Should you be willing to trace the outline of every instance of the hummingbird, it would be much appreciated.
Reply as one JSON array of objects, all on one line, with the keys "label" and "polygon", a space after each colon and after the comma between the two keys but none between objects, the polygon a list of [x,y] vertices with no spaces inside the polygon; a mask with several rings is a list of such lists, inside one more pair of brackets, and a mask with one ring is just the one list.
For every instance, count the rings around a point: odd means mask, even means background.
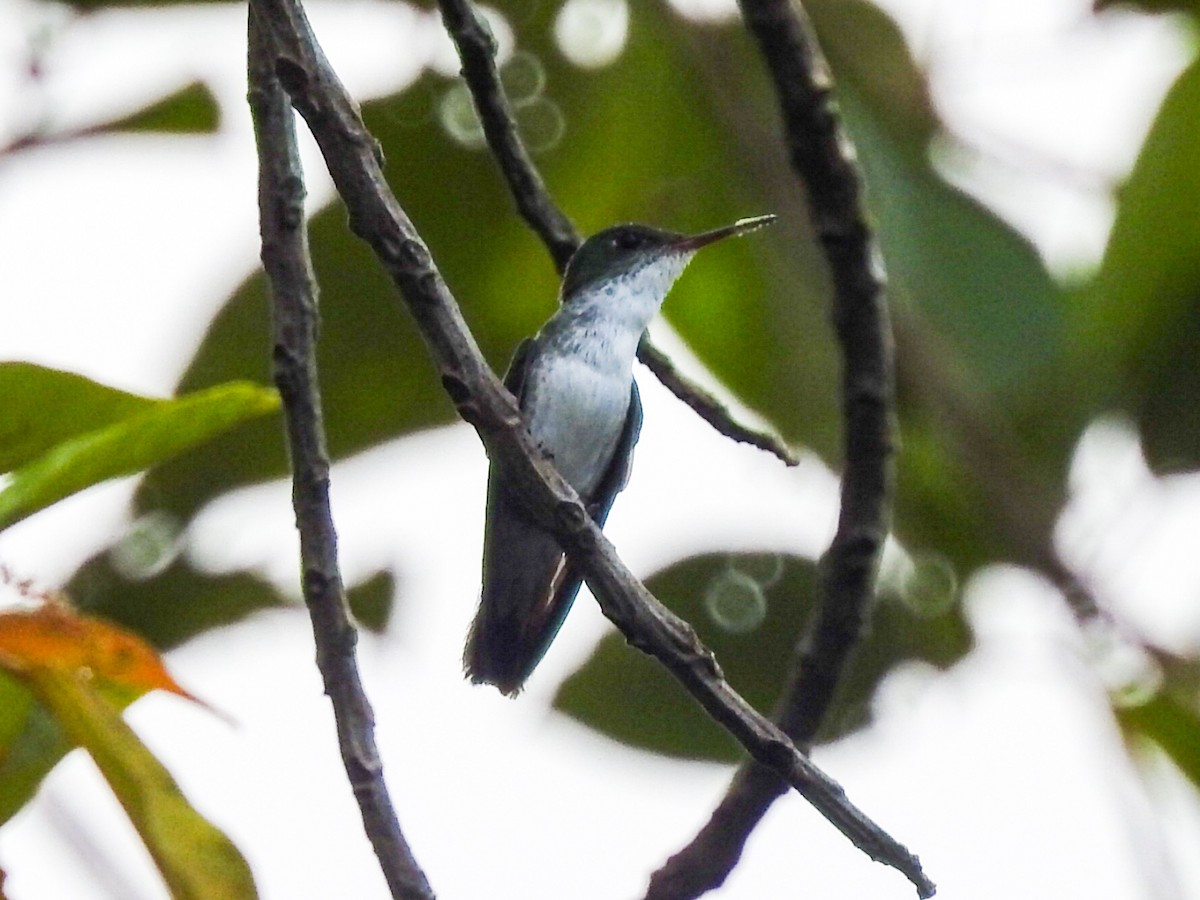
[{"label": "hummingbird", "polygon": [[[636,224],[616,225],[584,240],[565,268],[558,308],[534,338],[524,340],[515,353],[503,383],[518,401],[522,416],[536,444],[577,493],[597,526],[603,527],[616,495],[626,486],[642,421],[642,406],[632,368],[640,338],[674,284],[698,250],[724,238],[745,234],[769,224],[776,217],[769,214],[691,236]],[[491,684],[509,696],[517,695],[563,624],[583,579],[566,558],[554,535],[532,522],[502,472],[493,464],[489,471],[482,570],[482,597],[464,651],[464,667],[471,682]]]}]

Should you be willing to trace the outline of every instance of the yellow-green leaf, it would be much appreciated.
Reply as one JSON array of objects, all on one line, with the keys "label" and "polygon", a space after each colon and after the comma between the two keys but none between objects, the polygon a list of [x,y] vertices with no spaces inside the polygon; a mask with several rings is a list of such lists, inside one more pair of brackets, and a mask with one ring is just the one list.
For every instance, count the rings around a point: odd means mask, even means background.
[{"label": "yellow-green leaf", "polygon": [[233,843],[191,806],[172,777],[83,673],[87,670],[68,672],[57,669],[41,669],[25,673],[32,690],[72,742],[89,753],[133,823],[174,898],[204,900],[218,897],[233,900],[258,896],[249,867]]},{"label": "yellow-green leaf", "polygon": [[69,749],[60,730],[43,708],[35,702],[27,686],[19,680],[0,671],[0,824],[5,823],[31,799],[43,779]]},{"label": "yellow-green leaf", "polygon": [[92,381],[80,375],[39,366],[25,362],[0,362],[0,396],[5,398],[0,410],[0,472],[6,472],[26,463],[69,438],[98,429],[150,408],[159,401],[125,392]]},{"label": "yellow-green leaf", "polygon": [[[197,444],[245,420],[271,412],[279,406],[276,393],[257,384],[234,382],[168,401],[155,401],[98,429],[78,434],[52,447],[12,473],[11,482],[0,495],[0,529],[10,525],[71,494],[114,477],[133,474]],[[62,418],[63,409],[44,409],[43,414],[52,418]]]},{"label": "yellow-green leaf", "polygon": [[29,801],[43,779],[73,745],[54,716],[30,693],[31,682],[45,672],[66,675],[86,671],[96,691],[117,711],[152,689],[163,689],[196,700],[173,680],[156,651],[138,636],[102,619],[78,614],[62,602],[49,601],[34,610],[13,610],[0,615],[0,823],[5,822]]}]

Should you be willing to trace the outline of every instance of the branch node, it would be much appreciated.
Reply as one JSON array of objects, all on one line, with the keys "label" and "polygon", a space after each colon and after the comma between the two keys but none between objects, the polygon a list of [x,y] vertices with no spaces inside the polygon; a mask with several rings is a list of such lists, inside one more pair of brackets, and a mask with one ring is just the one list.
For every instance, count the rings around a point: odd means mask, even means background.
[{"label": "branch node", "polygon": [[306,568],[303,573],[303,589],[306,596],[315,595],[323,595],[326,593],[329,581],[323,572],[315,568]]},{"label": "branch node", "polygon": [[694,663],[704,672],[707,677],[724,681],[725,677],[723,671],[718,662],[714,653],[702,645],[694,643],[692,653]]},{"label": "branch node", "polygon": [[281,55],[274,59],[274,72],[281,85],[290,96],[306,92],[310,79],[309,73],[303,64],[287,56]]},{"label": "branch node", "polygon": [[279,211],[280,215],[279,222],[282,227],[292,233],[304,226],[306,220],[304,206],[305,191],[303,181],[297,177],[292,176],[285,179],[281,184],[281,190],[286,200],[280,207]]},{"label": "branch node", "polygon": [[576,537],[576,545],[584,549],[595,543],[585,528],[589,518],[584,508],[579,502],[572,500],[562,500],[557,503],[555,510],[555,518],[560,528]]},{"label": "branch node", "polygon": [[[406,259],[403,253],[404,236],[393,223],[388,223],[391,227],[379,228],[377,234],[373,238],[377,252],[386,265],[390,268],[404,265]],[[352,231],[356,236],[366,240],[371,236],[371,223],[360,221],[351,213],[350,226]]]},{"label": "branch node", "polygon": [[458,407],[472,400],[471,389],[456,373],[448,372],[441,375],[441,383],[452,401]]},{"label": "branch node", "polygon": [[[797,748],[789,741],[783,740],[769,740],[764,749],[764,756],[769,766],[776,769],[782,769],[791,768],[794,760],[794,754]],[[839,794],[844,799],[844,792],[840,788],[830,791],[831,794]],[[808,782],[807,774],[801,770],[798,776]]]},{"label": "branch node", "polygon": [[453,373],[444,373],[441,377],[442,386],[451,400],[461,418],[466,422],[476,428],[482,428],[486,426],[485,417],[469,386],[457,375]]},{"label": "branch node", "polygon": [[409,238],[402,241],[400,245],[400,253],[407,264],[413,268],[428,271],[431,263],[431,257],[425,245],[419,240]]},{"label": "branch node", "polygon": [[430,304],[440,304],[439,288],[441,279],[436,271],[430,270],[417,277],[418,291],[415,298]]}]

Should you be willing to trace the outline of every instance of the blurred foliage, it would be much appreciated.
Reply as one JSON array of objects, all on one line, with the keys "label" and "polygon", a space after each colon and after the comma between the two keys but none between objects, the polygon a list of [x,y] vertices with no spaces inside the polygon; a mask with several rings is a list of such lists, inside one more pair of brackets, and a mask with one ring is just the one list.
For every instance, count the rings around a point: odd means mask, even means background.
[{"label": "blurred foliage", "polygon": [[45,708],[36,702],[28,688],[11,676],[0,671],[0,823],[7,822],[32,798],[45,777],[71,747]]},{"label": "blurred foliage", "polygon": [[36,694],[70,738],[71,743],[87,751],[125,811],[159,871],[172,897],[197,899],[217,897],[240,900],[258,897],[249,865],[233,843],[192,806],[169,773],[103,696],[90,677],[82,673],[38,670],[30,680]]},{"label": "blurred foliage", "polygon": [[[652,576],[645,582],[654,595],[693,626],[703,643],[713,650],[726,678],[742,696],[764,714],[770,714],[788,678],[797,640],[812,612],[815,568],[810,560],[766,554],[720,554],[688,558]],[[672,756],[733,762],[745,756],[739,745],[697,705],[688,693],[654,660],[629,646],[615,631],[602,640],[586,663],[561,685],[553,706],[623,743]],[[913,607],[890,595],[877,605],[871,630],[858,647],[817,740],[823,743],[845,735],[869,722],[871,697],[880,679],[899,662],[917,659],[946,668],[969,649],[970,637],[959,607],[951,601],[933,614],[916,612]]]},{"label": "blurred foliage", "polygon": [[[867,2],[807,2],[837,79],[840,105],[859,154],[888,272],[889,292],[897,343],[898,395],[903,451],[897,458],[896,528],[903,541],[916,548],[936,550],[952,561],[961,576],[996,558],[1030,562],[1020,535],[989,506],[988,483],[1014,470],[1028,485],[1008,484],[1003,490],[1019,493],[1027,505],[1028,525],[1046,531],[1059,505],[1062,481],[1071,449],[1089,415],[1078,403],[1061,402],[1050,417],[1045,407],[1074,388],[1059,368],[1065,349],[1065,299],[1028,241],[978,202],[946,183],[930,163],[930,142],[941,130],[923,74],[917,69],[895,24]],[[992,459],[998,446],[1015,464],[997,467]]]},{"label": "blurred foliage", "polygon": [[1160,692],[1143,704],[1116,708],[1117,717],[1126,735],[1147,738],[1163,751],[1194,786],[1200,787],[1200,713],[1194,705],[1185,703],[1168,692]]},{"label": "blurred foliage", "polygon": [[220,109],[211,91],[204,83],[192,82],[173,93],[136,112],[96,129],[108,132],[151,132],[175,134],[190,134],[213,133],[220,127]]},{"label": "blurred foliage", "polygon": [[347,601],[356,622],[367,630],[377,633],[382,633],[387,629],[393,610],[397,587],[395,576],[390,571],[382,571],[347,589]]},{"label": "blurred foliage", "polygon": [[42,668],[69,674],[83,667],[91,670],[106,698],[118,711],[148,691],[157,688],[180,691],[155,653],[137,637],[96,619],[75,615],[55,601],[46,600],[39,609],[0,613],[0,823],[8,820],[32,797],[42,779],[72,746],[56,717],[33,697],[29,674]]},{"label": "blurred foliage", "polygon": [[[0,414],[0,472],[9,472],[36,459],[54,447],[70,439],[103,428],[152,408],[157,401],[99,384],[79,375],[21,362],[1,362],[0,367],[0,395],[6,398]],[[56,415],[46,415],[47,410],[54,410]]]},{"label": "blurred foliage", "polygon": [[1186,13],[1194,17],[1200,15],[1200,0],[1095,0],[1093,7],[1098,13],[1113,8],[1139,9],[1152,13],[1162,13],[1175,12]]},{"label": "blurred foliage", "polygon": [[0,530],[80,490],[119,476],[133,474],[205,441],[243,421],[275,411],[279,399],[273,390],[246,383],[227,383],[171,400],[138,398],[70,374],[19,363],[0,365],[0,390],[19,399],[0,410],[0,436],[12,436],[13,444],[0,450],[0,456],[12,468],[0,497]]},{"label": "blurred foliage", "polygon": [[[45,715],[32,717],[30,703],[14,704],[25,711],[24,726],[41,733],[49,721],[58,733],[55,749],[60,753],[73,746],[87,751],[123,807],[175,898],[251,898],[257,895],[248,865],[234,845],[191,806],[167,771],[121,718],[121,710],[137,697],[156,688],[195,700],[171,678],[156,653],[137,636],[97,619],[77,615],[60,601],[49,601],[34,609],[0,613],[0,668],[28,689]],[[5,808],[13,807],[10,784],[0,788]],[[0,758],[8,756],[10,747],[0,745]],[[12,736],[11,720],[3,730]],[[19,731],[14,744],[23,744]],[[20,786],[29,788],[24,777]]]},{"label": "blurred foliage", "polygon": [[899,316],[917,315],[944,338],[939,352],[952,354],[947,366],[969,366],[972,380],[983,390],[1000,395],[1016,393],[1054,359],[1062,343],[1062,298],[1030,243],[976,201],[948,185],[933,169],[929,160],[930,142],[940,128],[925,83],[911,58],[897,26],[878,9],[864,2],[826,2],[808,3],[837,77],[840,105],[867,179],[869,208],[876,217],[888,272],[891,298]]},{"label": "blurred foliage", "polygon": [[[1053,282],[1031,245],[983,205],[947,183],[930,161],[931,143],[943,131],[924,79],[894,23],[866,0],[807,0],[838,85],[838,104],[857,147],[887,268],[896,333],[902,451],[898,459],[896,533],[907,546],[944,562],[948,580],[961,584],[980,566],[998,559],[1038,566],[1047,558],[1071,452],[1084,426],[1100,412],[1123,412],[1136,419],[1157,470],[1196,469],[1199,449],[1200,249],[1194,211],[1200,203],[1200,160],[1192,132],[1200,114],[1200,78],[1194,66],[1174,85],[1121,195],[1111,244],[1097,276],[1067,292]],[[592,70],[575,69],[552,44],[556,3],[499,5],[516,32],[521,64],[536,96],[523,126],[554,196],[586,232],[631,219],[692,231],[762,212],[778,212],[781,222],[759,239],[718,246],[699,257],[667,302],[665,315],[714,374],[793,443],[813,449],[837,469],[841,439],[838,359],[828,320],[828,277],[809,227],[803,187],[789,169],[774,100],[755,48],[739,27],[689,24],[662,4],[630,4],[629,42],[615,64]],[[437,260],[486,356],[498,369],[555,307],[556,279],[549,258],[521,221],[463,109],[460,82],[427,72],[403,92],[364,103],[363,115],[388,156],[388,179]],[[345,211],[335,202],[311,219],[311,246],[322,293],[321,374],[331,452],[339,459],[392,437],[453,421],[453,411],[392,285],[345,225]],[[732,748],[662,675],[612,635],[562,688],[558,704],[608,734],[661,752],[729,759]],[[110,554],[99,554],[71,582],[81,600],[167,646],[281,600],[249,575],[211,577],[175,560],[142,572],[115,567]],[[812,599],[808,564],[789,559],[760,626],[741,635],[720,630],[699,604],[727,557],[700,557],[670,566],[651,583],[713,643],[730,678],[763,710],[772,705]],[[260,419],[155,468],[138,491],[137,508],[183,524],[203,505],[230,488],[283,475],[286,462],[277,423]],[[898,661],[914,657],[949,666],[970,644],[957,605],[925,621],[894,600],[884,600],[833,719],[835,735],[862,724],[874,684]],[[233,380],[269,381],[268,320],[264,280],[258,272],[239,288],[214,320],[179,385],[186,392]],[[385,624],[394,587],[385,572],[355,592],[356,614],[372,628]],[[128,401],[114,394],[86,413],[101,418]],[[1143,10],[1195,9],[1195,3],[1141,1]],[[206,122],[203,97],[184,121]],[[170,128],[155,106],[139,116]],[[77,0],[79,10],[108,4]]]},{"label": "blurred foliage", "polygon": [[1138,745],[1148,741],[1168,756],[1178,769],[1196,788],[1200,790],[1200,660],[1192,656],[1181,656],[1154,647],[1150,653],[1155,666],[1147,670],[1148,678],[1133,680],[1114,693],[1113,708],[1124,735],[1136,750],[1141,749]]},{"label": "blurred foliage", "polygon": [[286,603],[271,586],[248,573],[214,575],[198,572],[182,560],[175,560],[161,570],[156,566],[143,573],[114,566],[112,553],[104,552],[89,560],[73,576],[66,589],[80,608],[132,627],[159,648],[169,648],[209,629],[239,621],[260,610],[282,606]]},{"label": "blurred foliage", "polygon": [[220,108],[210,88],[202,82],[193,81],[142,108],[116,119],[72,130],[60,131],[38,128],[15,139],[12,143],[0,147],[0,156],[52,143],[79,140],[107,134],[149,134],[198,135],[215,133],[220,125]]},{"label": "blurred foliage", "polygon": [[211,897],[248,898],[256,895],[249,867],[230,841],[193,809],[164,768],[121,719],[121,709],[150,690],[163,689],[194,700],[168,673],[157,654],[139,637],[98,619],[78,615],[60,600],[45,600],[37,608],[0,613],[0,717],[0,821],[5,821],[28,800],[54,763],[72,747],[82,747],[89,753],[131,819],[174,897]]},{"label": "blurred foliage", "polygon": [[1117,216],[1100,271],[1078,304],[1077,346],[1081,355],[1073,364],[1091,373],[1103,403],[1126,410],[1137,424],[1149,463],[1158,472],[1200,468],[1200,281],[1200,230],[1196,224],[1196,210],[1200,208],[1200,148],[1195,139],[1195,125],[1200,119],[1200,63],[1193,63],[1173,85],[1143,146],[1128,182],[1122,187]]},{"label": "blurred foliage", "polygon": [[[85,743],[93,754],[106,754],[117,769],[128,763],[140,771],[113,788],[140,808],[130,815],[151,818],[150,852],[183,856],[187,839],[210,841],[217,856],[237,851],[163,784],[161,768],[120,721],[119,710],[149,689],[164,688],[188,696],[169,678],[157,656],[141,639],[101,621],[74,615],[59,603],[47,601],[37,610],[0,613],[0,679],[0,822],[7,820],[31,798],[43,778],[72,746]],[[0,497],[0,529],[81,490],[120,475],[132,474],[243,421],[276,410],[276,392],[256,385],[224,384],[177,399],[163,400],[132,395],[73,374],[20,362],[0,363],[0,473],[9,473]],[[210,863],[201,855],[167,878],[194,878],[203,886]],[[173,838],[145,804],[170,813],[177,827]],[[18,593],[32,596],[30,586],[17,583],[5,568],[0,574]],[[141,607],[133,618],[140,629],[147,623]],[[174,616],[173,628],[186,618]]]}]

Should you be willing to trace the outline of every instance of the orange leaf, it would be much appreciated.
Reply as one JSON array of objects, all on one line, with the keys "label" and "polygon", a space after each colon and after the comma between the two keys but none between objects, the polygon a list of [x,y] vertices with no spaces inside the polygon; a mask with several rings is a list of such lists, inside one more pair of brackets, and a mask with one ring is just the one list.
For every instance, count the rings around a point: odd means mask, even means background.
[{"label": "orange leaf", "polygon": [[87,670],[93,677],[144,692],[155,689],[166,690],[196,702],[201,702],[180,686],[166,670],[157,652],[138,636],[106,621],[78,614],[62,602],[49,601],[35,609],[0,613],[0,667],[21,678],[47,671],[72,672]]}]

